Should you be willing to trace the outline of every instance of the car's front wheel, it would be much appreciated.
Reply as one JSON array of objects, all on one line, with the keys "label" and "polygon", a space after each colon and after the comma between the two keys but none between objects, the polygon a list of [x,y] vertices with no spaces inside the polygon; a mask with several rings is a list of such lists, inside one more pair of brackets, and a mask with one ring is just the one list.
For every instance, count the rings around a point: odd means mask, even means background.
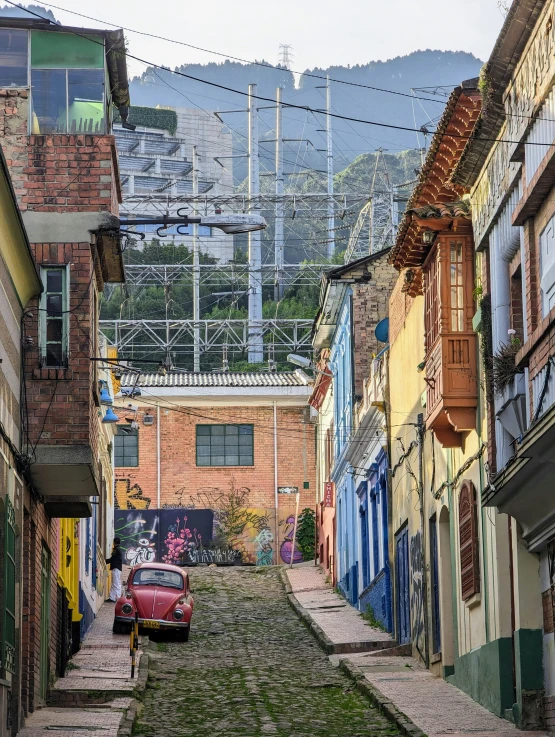
[{"label": "car's front wheel", "polygon": [[189,627],[178,630],[177,637],[178,641],[183,642],[188,642],[189,639],[190,627]]},{"label": "car's front wheel", "polygon": [[132,626],[126,623],[114,620],[113,627],[113,634],[129,634],[131,630]]}]

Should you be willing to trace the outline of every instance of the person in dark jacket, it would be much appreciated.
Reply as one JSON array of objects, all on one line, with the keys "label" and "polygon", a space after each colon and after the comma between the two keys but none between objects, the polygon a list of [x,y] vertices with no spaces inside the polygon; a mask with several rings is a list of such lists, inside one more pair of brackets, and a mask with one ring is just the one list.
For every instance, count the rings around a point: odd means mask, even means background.
[{"label": "person in dark jacket", "polygon": [[121,582],[123,561],[123,557],[120,545],[120,537],[114,537],[113,546],[111,557],[106,560],[106,561],[110,566],[112,577],[109,599],[107,601],[115,602],[121,595]]}]

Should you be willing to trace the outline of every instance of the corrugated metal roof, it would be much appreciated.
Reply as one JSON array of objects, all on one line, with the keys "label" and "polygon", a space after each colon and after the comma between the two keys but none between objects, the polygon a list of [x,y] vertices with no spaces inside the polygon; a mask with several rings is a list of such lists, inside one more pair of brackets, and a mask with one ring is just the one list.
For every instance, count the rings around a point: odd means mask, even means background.
[{"label": "corrugated metal roof", "polygon": [[[282,372],[278,373],[268,372],[169,372],[164,376],[154,372],[141,374],[137,385],[144,387],[236,387],[240,388],[257,387],[283,387],[308,386],[306,381],[298,372]],[[133,386],[136,375],[126,374],[122,378],[122,387],[128,387]]]}]

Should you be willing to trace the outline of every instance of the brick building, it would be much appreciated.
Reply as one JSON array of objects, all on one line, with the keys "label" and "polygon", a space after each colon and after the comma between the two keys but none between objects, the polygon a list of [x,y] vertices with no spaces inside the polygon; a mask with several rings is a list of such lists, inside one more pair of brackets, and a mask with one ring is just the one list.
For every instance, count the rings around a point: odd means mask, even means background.
[{"label": "brick building", "polygon": [[[140,397],[130,402],[129,397],[118,398],[115,408],[120,420],[115,446],[115,471],[116,531],[122,538],[129,560],[139,560],[143,556],[168,557],[171,546],[166,543],[173,535],[184,534],[178,551],[183,554],[187,538],[196,545],[194,549],[211,548],[223,556],[231,549],[241,551],[244,562],[263,564],[289,562],[297,491],[300,510],[315,507],[315,426],[310,422],[307,401],[311,391],[308,378],[302,372],[284,373],[202,373],[192,374],[171,372],[166,375],[144,374],[139,379]],[[135,378],[124,374],[122,385],[124,394]],[[185,529],[191,530],[192,537],[185,538]]]},{"label": "brick building", "polygon": [[[107,442],[100,443],[102,411],[99,399],[97,362],[90,360],[99,355],[97,322],[99,295],[106,281],[124,280],[117,217],[120,194],[114,138],[110,135],[113,108],[117,105],[124,119],[129,101],[123,32],[62,28],[45,20],[0,19],[0,134],[22,217],[42,284],[42,295],[29,304],[22,319],[23,378],[21,451],[29,461],[28,476],[36,495],[21,491],[22,525],[16,529],[16,578],[21,581],[19,657],[20,667],[12,682],[9,719],[14,733],[25,715],[45,701],[50,683],[63,672],[69,653],[79,645],[84,611],[79,610],[81,581],[90,572],[80,570],[80,541],[85,539],[83,519],[106,509],[109,502],[104,478],[110,478],[111,453],[106,453]],[[7,663],[3,658],[0,679],[5,680]]]}]

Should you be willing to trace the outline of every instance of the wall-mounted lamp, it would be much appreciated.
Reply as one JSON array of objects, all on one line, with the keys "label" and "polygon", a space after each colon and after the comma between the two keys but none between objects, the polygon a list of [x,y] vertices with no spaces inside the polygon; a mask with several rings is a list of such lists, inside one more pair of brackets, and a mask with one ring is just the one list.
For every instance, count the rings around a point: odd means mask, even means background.
[{"label": "wall-mounted lamp", "polygon": [[422,242],[426,245],[432,245],[434,242],[436,237],[436,233],[434,231],[430,230],[425,230],[422,234]]},{"label": "wall-mounted lamp", "polygon": [[417,370],[420,374],[425,369],[426,363],[427,362],[423,361],[417,365]]},{"label": "wall-mounted lamp", "polygon": [[405,276],[405,282],[409,284],[413,282],[415,277],[415,271],[409,268],[410,269],[407,269],[404,276]]}]

